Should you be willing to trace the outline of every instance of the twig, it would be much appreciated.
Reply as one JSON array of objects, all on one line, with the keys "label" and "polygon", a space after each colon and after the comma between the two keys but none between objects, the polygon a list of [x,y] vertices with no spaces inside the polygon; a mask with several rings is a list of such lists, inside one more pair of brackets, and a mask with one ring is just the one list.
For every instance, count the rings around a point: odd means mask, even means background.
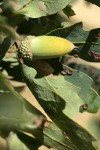
[{"label": "twig", "polygon": [[73,42],[73,43],[78,45],[79,44],[89,44],[100,45],[100,43],[94,42],[87,42],[84,41],[80,42]]}]

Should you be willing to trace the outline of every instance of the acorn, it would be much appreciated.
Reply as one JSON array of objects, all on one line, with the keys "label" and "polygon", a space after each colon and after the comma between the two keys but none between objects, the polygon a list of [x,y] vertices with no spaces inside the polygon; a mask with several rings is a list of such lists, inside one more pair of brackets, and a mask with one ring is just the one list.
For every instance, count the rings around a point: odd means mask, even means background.
[{"label": "acorn", "polygon": [[19,50],[19,55],[23,58],[27,60],[42,59],[47,59],[59,57],[64,55],[72,51],[75,47],[73,43],[63,38],[54,36],[36,36],[38,37],[32,36],[27,36],[21,43]]}]

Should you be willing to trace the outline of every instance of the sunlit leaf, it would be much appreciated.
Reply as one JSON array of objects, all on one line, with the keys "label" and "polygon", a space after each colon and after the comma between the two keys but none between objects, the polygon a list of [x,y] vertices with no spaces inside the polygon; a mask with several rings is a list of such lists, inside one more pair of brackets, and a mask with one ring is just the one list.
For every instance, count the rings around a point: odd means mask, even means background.
[{"label": "sunlit leaf", "polygon": [[71,1],[72,0],[64,0],[60,1],[56,0],[52,0],[50,1],[46,0],[40,1],[42,0],[34,0],[34,1],[32,0],[31,2],[24,6],[26,7],[22,8],[14,13],[17,13],[22,14],[32,18],[37,18],[43,16],[45,16],[53,14],[66,7]]},{"label": "sunlit leaf", "polygon": [[40,104],[52,120],[62,129],[71,141],[73,143],[74,143],[76,147],[82,150],[86,150],[88,148],[92,149],[90,150],[95,150],[95,148],[92,144],[92,140],[90,134],[76,123],[70,119],[72,116],[76,114],[79,110],[79,105],[83,103],[81,98],[79,97],[78,93],[80,90],[80,88],[71,83],[64,79],[64,76],[60,75],[58,77],[52,76],[53,77],[47,76],[39,76],[34,68],[27,66],[24,64],[22,64],[22,68],[25,81],[32,92]]}]

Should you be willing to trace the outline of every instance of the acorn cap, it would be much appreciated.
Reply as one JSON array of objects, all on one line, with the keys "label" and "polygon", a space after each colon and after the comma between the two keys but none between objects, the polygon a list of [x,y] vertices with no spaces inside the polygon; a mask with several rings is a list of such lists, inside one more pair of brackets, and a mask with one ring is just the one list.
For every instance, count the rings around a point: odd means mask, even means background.
[{"label": "acorn cap", "polygon": [[34,36],[27,36],[21,43],[20,48],[19,46],[19,51],[18,52],[20,57],[25,59],[31,61],[33,56],[32,53],[30,46],[30,42],[33,37],[36,37]]}]

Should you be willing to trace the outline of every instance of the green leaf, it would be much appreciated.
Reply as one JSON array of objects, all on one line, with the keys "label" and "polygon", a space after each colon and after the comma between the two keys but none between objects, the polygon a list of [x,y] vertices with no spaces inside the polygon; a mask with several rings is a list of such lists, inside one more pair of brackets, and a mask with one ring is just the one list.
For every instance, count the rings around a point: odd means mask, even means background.
[{"label": "green leaf", "polygon": [[10,26],[9,25],[7,21],[7,17],[1,16],[0,17],[0,33],[4,33],[7,37],[8,36],[14,37],[14,35],[13,31],[12,31]]},{"label": "green leaf", "polygon": [[[99,112],[98,111],[100,107],[100,96],[92,87],[93,81],[91,77],[88,77],[92,74],[97,80],[98,78],[98,84],[99,82],[99,70],[94,70],[96,71],[95,74],[93,74],[94,72],[93,68],[91,68],[91,73],[89,70],[89,72],[85,70],[85,73],[89,74],[87,75],[85,74],[80,71],[80,66],[79,64],[79,68],[75,68],[78,70],[73,70],[69,67],[64,65],[62,66],[58,59],[52,59],[49,61],[47,61],[55,70],[56,73],[63,72],[67,74],[64,74],[65,78],[65,80],[66,80],[76,86],[80,88],[80,92],[78,94],[82,100],[84,104],[85,105],[80,106],[80,111],[82,112],[87,111],[93,113]],[[70,63],[70,57],[72,56],[64,56],[62,60],[61,61],[65,64],[66,64],[66,60],[68,60],[68,58]],[[96,86],[97,88],[97,83]],[[62,71],[63,70],[65,71]]]},{"label": "green leaf", "polygon": [[100,137],[99,139],[100,131],[100,123],[99,112],[97,116],[98,117],[94,117],[90,120],[89,124],[89,128],[94,134],[98,140],[96,144],[97,145],[97,149],[99,150],[100,148]]},{"label": "green leaf", "polygon": [[75,63],[75,68],[76,70],[84,72],[86,74],[92,78],[94,82],[93,82],[92,86],[100,95],[100,74],[99,63],[96,63],[97,67],[95,67],[95,63],[93,63],[93,66],[88,66],[84,64],[85,65],[80,64],[82,65],[79,65]]},{"label": "green leaf", "polygon": [[[11,19],[9,20],[15,19],[12,17],[13,18],[8,17],[0,16],[0,29],[1,37],[0,41],[1,39],[0,44],[1,44],[2,39],[4,39],[6,37],[10,37],[15,40],[16,38],[17,40],[21,38],[20,37],[17,33],[15,29],[8,23],[10,22],[11,24],[12,20],[11,22],[7,20]],[[17,22],[15,20],[17,20],[16,18],[14,21]],[[10,15],[9,14],[9,16],[10,16]],[[14,24],[13,23],[13,25],[14,25]]]},{"label": "green leaf", "polygon": [[34,108],[34,106],[33,106],[24,99],[22,98],[20,94],[17,93],[9,83],[3,76],[0,72],[0,128],[9,129],[24,130],[28,129],[32,129],[36,128],[35,124],[33,123],[39,116],[43,116],[39,111]]},{"label": "green leaf", "polygon": [[4,12],[9,13],[10,16],[10,12],[11,13],[15,10],[19,9],[23,7],[31,1],[29,0],[14,0],[12,1],[4,1],[3,4],[3,8]]},{"label": "green leaf", "polygon": [[9,150],[29,150],[29,148],[20,140],[16,134],[16,133],[11,132],[7,140]]},{"label": "green leaf", "polygon": [[22,8],[29,3],[30,3],[30,0],[15,0],[16,4],[17,5],[16,10],[18,10]]},{"label": "green leaf", "polygon": [[[30,146],[34,147],[38,147],[39,145],[40,144],[38,143],[47,145],[47,146],[56,148],[59,150],[64,150],[62,149],[67,148],[70,150],[70,148],[73,150],[77,150],[75,145],[71,142],[69,138],[66,137],[62,132],[54,123],[50,123],[49,127],[44,127],[43,130],[37,128],[38,133],[34,130],[36,130],[36,127],[34,123],[37,119],[37,117],[41,115],[41,113],[35,108],[21,97],[11,86],[4,78],[0,73],[0,98],[1,96],[0,103],[0,128],[2,127],[4,131],[8,129],[12,130],[16,129],[17,131],[20,130],[31,132],[36,137],[38,141],[37,142],[34,138],[33,140],[28,138],[28,136],[27,135],[24,139],[24,136],[18,133],[18,134],[11,132],[8,138],[7,139],[9,150],[21,150],[23,149],[28,150]],[[41,136],[43,137],[45,138],[41,138]],[[32,145],[33,143],[34,141],[34,145]],[[31,141],[33,142],[29,142],[30,141]]]},{"label": "green leaf", "polygon": [[43,131],[43,135],[41,134],[36,134],[38,133],[34,134],[34,132],[33,135],[35,135],[35,136],[37,140],[42,141],[40,142],[47,146],[58,150],[64,150],[64,149],[68,150],[72,149],[70,150],[78,150],[77,148],[68,136],[59,128],[57,126],[55,123],[47,122],[47,126],[44,126]]},{"label": "green leaf", "polygon": [[[39,128],[36,130],[38,131],[34,130],[33,129],[33,133],[31,129],[31,134],[26,132],[22,133],[24,132],[20,132],[14,133],[15,132],[10,132],[9,136],[7,137],[6,138],[8,145],[9,150],[20,150],[24,149],[27,150],[32,148],[37,149],[40,147],[38,146],[44,145],[50,148],[54,148],[58,150],[64,150],[62,149],[71,150],[69,149],[74,150],[81,150],[75,146],[74,141],[73,143],[69,137],[68,137],[66,133],[65,133],[60,129],[58,128],[56,124],[47,121],[46,124],[48,124],[44,126],[43,129]],[[90,137],[91,141],[92,140],[91,138],[93,137]]]},{"label": "green leaf", "polygon": [[100,0],[85,0],[96,5],[100,7]]},{"label": "green leaf", "polygon": [[67,81],[65,81],[63,76],[59,75],[59,76],[55,78],[55,76],[52,77],[48,76],[42,77],[44,76],[39,76],[34,68],[27,66],[24,64],[22,64],[22,69],[25,81],[32,92],[40,104],[49,116],[57,125],[68,137],[75,146],[79,149],[84,150],[88,149],[95,150],[95,148],[92,144],[93,138],[86,130],[81,127],[76,123],[69,118],[78,111],[77,109],[82,101],[78,96],[79,88],[75,86]]},{"label": "green leaf", "polygon": [[[69,22],[62,22],[61,25],[61,27],[65,28],[70,26],[73,25]],[[57,28],[57,30],[58,30],[58,29]],[[52,32],[52,31],[51,30],[51,32]]]},{"label": "green leaf", "polygon": [[0,1],[0,5],[2,5],[3,1],[1,0]]},{"label": "green leaf", "polygon": [[6,37],[3,41],[1,45],[0,46],[0,62],[1,62],[7,51],[14,43],[16,41],[10,37]]},{"label": "green leaf", "polygon": [[32,18],[36,18],[49,15],[53,14],[61,10],[67,6],[71,1],[72,0],[64,0],[60,1],[56,0],[52,0],[50,1],[46,0],[40,1],[42,0],[32,0],[31,2],[26,5],[24,5],[26,6],[22,8],[17,11],[15,11],[15,13],[22,14]]},{"label": "green leaf", "polygon": [[[41,78],[41,77],[37,79],[35,77],[37,73],[32,67],[28,68],[27,66],[23,66],[24,70],[25,70],[24,75],[25,77],[27,74],[27,77],[31,76],[30,80],[32,79],[35,86],[32,87],[33,90],[31,91],[35,91],[39,97],[39,98],[44,100],[44,103],[41,101],[43,106],[43,103],[45,106],[45,103],[49,103],[51,109],[55,109],[52,111],[57,112],[59,110],[63,109],[63,113],[69,115],[67,116],[71,117],[79,112],[79,106],[83,104],[83,103],[78,94],[80,90],[80,88],[73,85],[74,84],[69,84],[71,83],[67,81],[66,82],[63,75],[59,75],[59,76],[55,78],[56,77],[47,77]],[[51,108],[52,103],[54,103],[54,104],[53,108]],[[65,106],[66,103],[66,108]],[[27,73],[26,71],[27,69]],[[37,89],[36,87],[37,85]],[[74,96],[74,100],[73,98]],[[71,110],[73,111],[70,111]]]},{"label": "green leaf", "polygon": [[8,148],[10,150],[30,150],[35,149],[36,150],[44,143],[40,143],[42,142],[36,140],[34,137],[30,137],[29,135],[22,132],[15,132],[17,133],[13,132],[10,132],[8,136],[6,137]]},{"label": "green leaf", "polygon": [[60,21],[58,22],[56,15],[57,14],[54,15],[49,18],[49,16],[47,21],[47,18],[44,17],[39,19],[37,24],[35,21],[33,28],[32,26],[32,34],[33,32],[35,36],[44,35],[48,32],[49,32],[54,29],[61,27],[61,25]]},{"label": "green leaf", "polygon": [[[76,24],[75,24],[69,27],[65,28],[61,28],[57,30],[52,31],[51,30],[50,35],[59,36],[65,38],[66,38],[72,42],[77,46],[78,46],[79,49],[77,49],[77,54],[82,58],[89,61],[100,61],[100,48],[99,50],[100,44],[100,28],[96,29],[95,29],[88,31],[83,30],[83,28],[82,23],[78,23]],[[73,55],[73,52],[72,53]]]},{"label": "green leaf", "polygon": [[[62,133],[62,130],[57,127],[54,123],[48,122],[49,125],[47,127],[43,127],[42,131],[41,129],[37,129],[37,133],[35,130],[35,134],[33,131],[33,135],[28,133],[28,135],[26,132],[22,133],[24,132],[19,132],[15,133],[11,132],[8,137],[7,140],[9,150],[21,150],[23,149],[28,150],[34,148],[32,149],[37,149],[40,147],[38,146],[44,145],[50,148],[54,148],[58,150],[62,150],[64,149],[71,150],[69,149],[74,150],[78,150],[74,144],[75,143],[72,143],[68,137]],[[16,149],[13,148],[15,147]]]},{"label": "green leaf", "polygon": [[[66,74],[65,79],[66,80],[76,86],[81,88],[80,92],[79,93],[80,98],[82,99],[83,103],[88,105],[88,108],[85,110],[82,111],[87,111],[93,113],[99,112],[98,111],[100,107],[100,97],[97,92],[93,89],[91,87],[93,82],[92,78],[91,78],[87,75],[84,73],[80,71],[79,72],[75,70],[74,70],[71,76],[67,76]],[[70,71],[70,68],[66,66],[63,66],[64,70],[66,70],[66,73],[69,69]]]},{"label": "green leaf", "polygon": [[74,11],[73,10],[71,5],[67,5],[63,10],[64,13],[69,17],[76,15]]}]

